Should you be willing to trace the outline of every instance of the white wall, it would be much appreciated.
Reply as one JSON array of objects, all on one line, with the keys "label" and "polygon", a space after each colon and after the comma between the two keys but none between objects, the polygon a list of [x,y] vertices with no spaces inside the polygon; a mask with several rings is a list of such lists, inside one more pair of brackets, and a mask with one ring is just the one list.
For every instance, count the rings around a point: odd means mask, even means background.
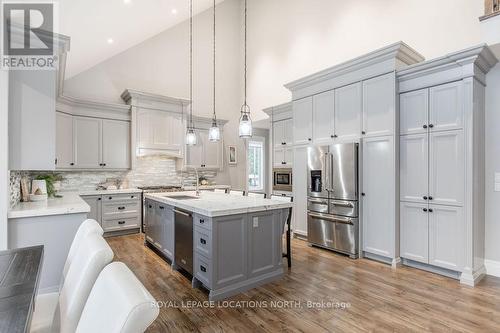
[{"label": "white wall", "polygon": [[486,251],[485,256],[487,259],[500,262],[500,192],[494,192],[494,182],[495,172],[500,172],[500,92],[500,64],[497,64],[487,77],[486,100],[486,121],[485,132],[486,136],[485,145],[486,164],[485,177],[485,188],[486,220],[485,224],[486,234]]},{"label": "white wall", "polygon": [[478,18],[483,12],[484,0],[358,0],[354,1],[336,0],[253,0],[248,2],[249,28],[249,80],[250,102],[256,110],[290,101],[291,93],[284,88],[283,84],[332,66],[395,42],[402,40],[430,59],[480,43],[480,27]]},{"label": "white wall", "polygon": [[7,213],[9,202],[9,185],[8,181],[9,177],[8,168],[8,72],[0,69],[0,250],[6,250],[8,245],[7,240]]}]

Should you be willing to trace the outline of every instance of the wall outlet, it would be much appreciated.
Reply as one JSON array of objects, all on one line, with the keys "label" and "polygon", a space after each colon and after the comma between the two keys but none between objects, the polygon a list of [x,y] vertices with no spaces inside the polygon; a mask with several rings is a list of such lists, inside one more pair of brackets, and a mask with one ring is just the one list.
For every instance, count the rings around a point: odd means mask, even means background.
[{"label": "wall outlet", "polygon": [[496,192],[500,192],[500,173],[495,173],[494,186],[494,191]]},{"label": "wall outlet", "polygon": [[254,228],[258,228],[259,224],[258,217],[253,217],[253,226]]}]

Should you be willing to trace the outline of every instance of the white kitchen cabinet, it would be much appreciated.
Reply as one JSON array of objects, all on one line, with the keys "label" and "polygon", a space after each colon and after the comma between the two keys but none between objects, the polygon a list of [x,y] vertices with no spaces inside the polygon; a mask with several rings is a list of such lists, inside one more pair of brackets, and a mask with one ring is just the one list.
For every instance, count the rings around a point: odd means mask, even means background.
[{"label": "white kitchen cabinet", "polygon": [[287,167],[291,167],[293,164],[293,148],[291,147],[285,148],[287,147],[282,147],[284,148],[278,148],[274,149],[273,160],[273,166],[276,167],[280,168]]},{"label": "white kitchen cabinet", "polygon": [[56,112],[56,168],[72,168],[74,165],[74,156],[73,133],[73,116],[65,113]]},{"label": "white kitchen cabinet", "polygon": [[429,125],[433,131],[450,130],[463,128],[464,108],[463,84],[462,81],[458,81],[446,84],[445,84],[430,88],[429,96],[430,104],[430,108]]},{"label": "white kitchen cabinet", "polygon": [[381,136],[390,135],[394,134],[395,110],[396,105],[395,101],[396,97],[395,80],[395,73],[391,73],[363,81],[363,101],[362,124],[362,132],[365,137],[374,136]]},{"label": "white kitchen cabinet", "polygon": [[423,89],[406,93],[400,95],[400,133],[403,134],[427,133],[427,130],[429,122],[429,89]]},{"label": "white kitchen cabinet", "polygon": [[293,119],[285,119],[277,121],[273,122],[273,144],[276,148],[284,146],[293,146]]},{"label": "white kitchen cabinet", "polygon": [[312,133],[313,115],[312,117],[313,109],[313,97],[307,97],[293,102],[293,122],[294,144],[297,145],[309,144],[312,140]]},{"label": "white kitchen cabinet", "polygon": [[457,207],[433,205],[429,205],[429,264],[440,267],[456,271],[460,270],[464,264],[463,260],[465,251],[464,247],[466,242],[465,237],[465,221],[462,207]]},{"label": "white kitchen cabinet", "polygon": [[407,202],[401,202],[400,209],[401,223],[400,227],[401,243],[401,257],[411,260],[424,263],[429,263],[429,215],[427,203],[423,204]]},{"label": "white kitchen cabinet", "polygon": [[335,106],[334,121],[335,129],[334,134],[339,141],[354,141],[360,138],[361,130],[362,98],[362,86],[361,81],[350,85],[335,89]]},{"label": "white kitchen cabinet", "polygon": [[293,152],[293,194],[294,198],[293,203],[294,204],[293,211],[292,228],[294,233],[303,236],[307,236],[307,149],[306,145],[301,147],[296,147]]},{"label": "white kitchen cabinet", "polygon": [[115,169],[126,169],[130,168],[130,123],[126,121],[110,120],[102,120],[102,163],[106,168]]},{"label": "white kitchen cabinet", "polygon": [[335,129],[334,122],[334,109],[335,105],[334,100],[334,91],[332,90],[313,96],[313,115],[312,119],[313,129],[312,139],[314,144],[329,144],[333,142]]},{"label": "white kitchen cabinet", "polygon": [[464,201],[464,196],[465,186],[464,182],[465,176],[464,143],[463,130],[454,131],[434,132],[430,133],[429,147],[429,199],[432,199],[432,203],[437,204],[462,206]]},{"label": "white kitchen cabinet", "polygon": [[291,118],[287,119],[285,119],[283,124],[284,128],[284,142],[286,146],[292,146],[293,144],[293,119]]},{"label": "white kitchen cabinet", "polygon": [[363,251],[388,258],[394,258],[395,254],[396,236],[396,226],[395,205],[396,201],[395,192],[395,168],[394,139],[391,135],[384,137],[363,138],[362,201],[363,239]]},{"label": "white kitchen cabinet", "polygon": [[426,202],[429,194],[428,183],[428,172],[429,168],[428,159],[429,156],[428,133],[417,134],[401,136],[400,141],[400,198],[402,201],[421,202]]},{"label": "white kitchen cabinet", "polygon": [[102,120],[98,118],[84,117],[77,116],[73,118],[74,122],[73,128],[74,130],[74,134],[73,145],[74,143],[75,168],[88,169],[102,168],[101,155],[102,157]]},{"label": "white kitchen cabinet", "polygon": [[195,132],[197,136],[197,144],[193,146],[186,146],[186,155],[185,157],[186,161],[185,168],[219,169],[222,167],[222,141],[216,142],[210,142],[208,138],[208,130],[202,129],[196,129]]},{"label": "white kitchen cabinet", "polygon": [[175,157],[181,157],[184,140],[184,131],[185,127],[182,120],[182,115],[177,113],[144,109],[137,110],[137,130],[136,154],[139,156],[161,153]]}]

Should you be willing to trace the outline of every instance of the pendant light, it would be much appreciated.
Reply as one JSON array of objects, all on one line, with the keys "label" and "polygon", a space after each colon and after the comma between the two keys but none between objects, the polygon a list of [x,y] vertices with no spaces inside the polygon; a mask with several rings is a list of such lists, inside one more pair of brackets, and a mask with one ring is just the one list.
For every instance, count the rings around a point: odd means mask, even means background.
[{"label": "pendant light", "polygon": [[240,138],[251,138],[253,130],[252,127],[252,122],[250,116],[250,108],[247,103],[247,0],[245,0],[244,3],[244,65],[244,103],[240,110],[241,116],[239,126],[239,134]]},{"label": "pendant light", "polygon": [[190,69],[190,110],[189,123],[187,127],[186,140],[186,145],[193,146],[197,144],[197,138],[196,134],[194,130],[193,115],[193,56],[193,0],[190,0],[190,65],[189,63]]},{"label": "pendant light", "polygon": [[220,141],[220,129],[217,125],[216,110],[216,5],[215,0],[213,2],[213,112],[212,125],[209,131],[209,141],[216,142]]}]

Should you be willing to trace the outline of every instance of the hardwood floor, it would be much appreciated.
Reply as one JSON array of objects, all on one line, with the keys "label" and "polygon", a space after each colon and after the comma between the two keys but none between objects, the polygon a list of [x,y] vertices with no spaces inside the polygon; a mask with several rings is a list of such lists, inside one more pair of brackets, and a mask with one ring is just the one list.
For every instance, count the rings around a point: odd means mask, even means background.
[{"label": "hardwood floor", "polygon": [[[371,331],[382,332],[420,332],[424,331],[483,332],[500,332],[500,278],[486,277],[475,289],[460,285],[457,281],[437,275],[406,267],[393,270],[389,266],[365,259],[355,260],[320,249],[309,247],[306,242],[294,239],[292,245],[293,263],[283,279],[229,299],[232,303],[220,303],[218,307],[204,307],[194,302],[209,302],[206,291],[191,288],[191,282],[178,272],[172,271],[169,264],[143,245],[143,238],[138,234],[107,239],[115,253],[115,260],[124,262],[128,265],[162,306],[159,317],[150,327],[148,332],[363,332]],[[332,302],[331,307],[308,306],[308,302]],[[288,304],[271,304],[272,301],[292,301]]]}]

